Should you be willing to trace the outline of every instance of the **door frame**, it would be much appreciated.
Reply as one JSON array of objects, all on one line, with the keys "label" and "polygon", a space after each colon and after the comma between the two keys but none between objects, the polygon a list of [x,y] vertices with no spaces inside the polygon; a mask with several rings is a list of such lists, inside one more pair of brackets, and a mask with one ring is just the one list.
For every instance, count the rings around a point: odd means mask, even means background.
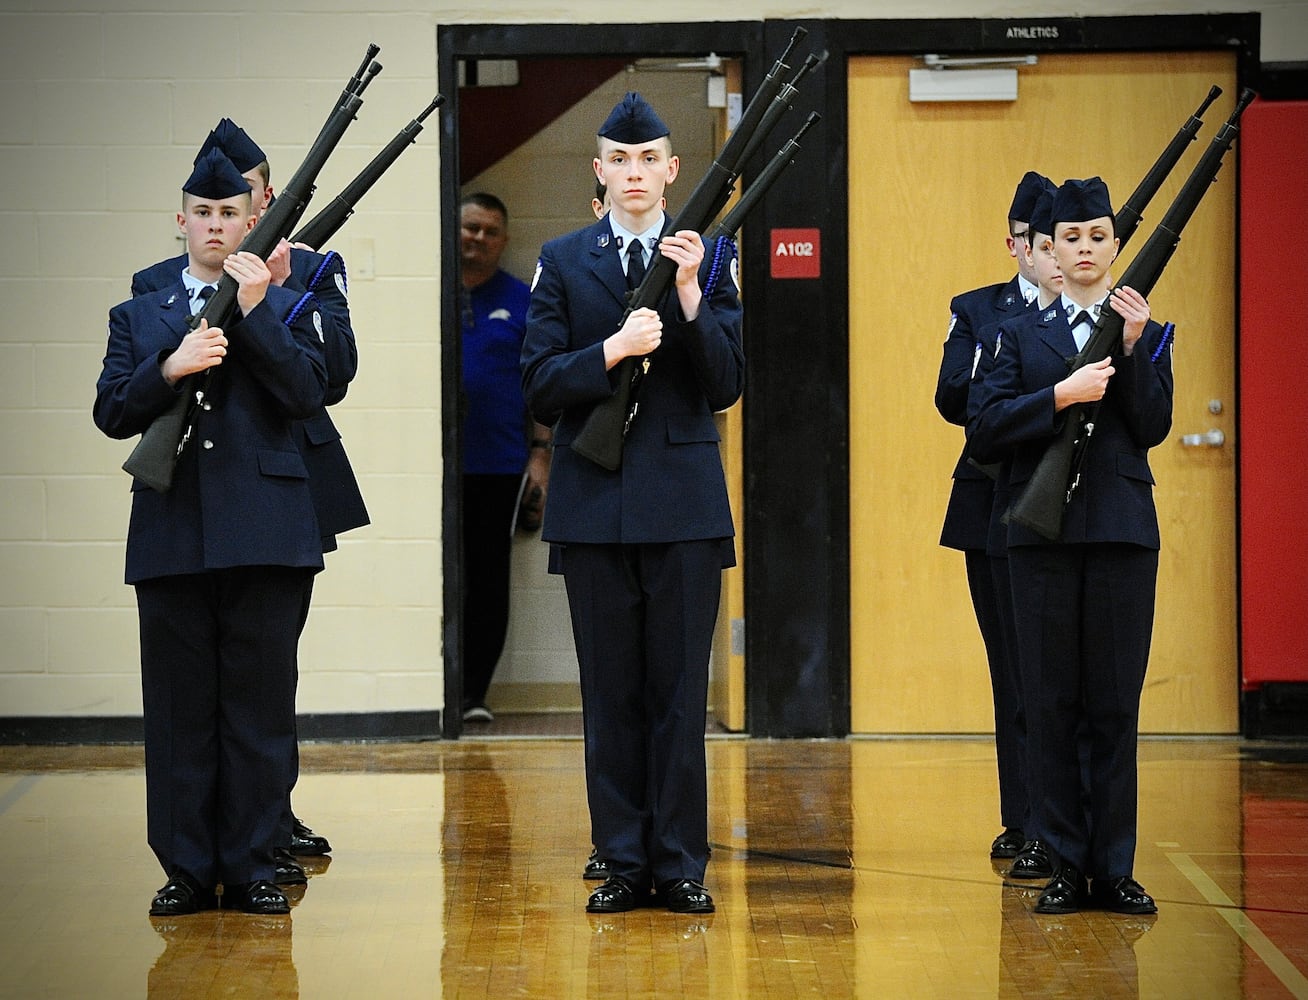
[{"label": "door frame", "polygon": [[[458,330],[459,202],[460,198],[457,65],[460,60],[542,57],[687,57],[714,53],[743,60],[746,88],[756,87],[763,31],[759,21],[643,24],[499,24],[442,25],[437,28],[438,89],[448,101],[440,118],[441,294],[439,330]],[[442,713],[442,736],[453,740],[462,734],[461,706],[464,657],[461,643],[463,563],[461,544],[463,513],[460,506],[461,424],[458,413],[460,338],[442,336],[440,350],[442,376],[441,405],[443,459],[442,516],[443,618],[441,642],[444,660],[445,709]],[[745,320],[745,337],[749,334],[749,319]]]},{"label": "door frame", "polygon": [[[570,55],[676,56],[715,52],[743,59],[745,92],[751,95],[799,25],[808,29],[804,52],[828,53],[824,64],[804,78],[797,106],[818,111],[823,119],[806,137],[795,169],[785,171],[754,212],[741,236],[744,287],[749,291],[743,332],[748,365],[743,407],[746,703],[748,733],[765,737],[844,737],[850,729],[849,483],[847,70],[849,57],[938,53],[966,55],[1180,50],[1235,50],[1240,87],[1259,78],[1259,13],[1112,17],[903,20],[799,20],[607,25],[454,25],[437,27],[438,82],[450,105],[441,118],[441,329],[456,329],[458,237],[457,60]],[[458,338],[442,338],[443,537],[445,705],[442,736],[459,736],[462,686],[460,523],[459,499]],[[817,228],[821,236],[818,278],[772,281],[770,232],[778,228]]]},{"label": "door frame", "polygon": [[[805,151],[802,168],[786,172],[765,201],[743,243],[750,309],[768,318],[746,346],[749,366],[745,392],[746,691],[751,735],[779,737],[842,737],[850,732],[850,701],[848,272],[847,67],[852,56],[944,54],[966,55],[1175,50],[1236,50],[1239,83],[1257,78],[1260,15],[1246,14],[1078,18],[804,21],[813,51],[828,50],[828,61],[805,97],[824,115],[812,153]],[[821,227],[821,279],[806,281],[770,281],[747,265],[765,268],[769,257],[768,230],[795,227]],[[787,38],[794,22],[767,22],[765,51],[774,51]],[[825,164],[821,182],[814,184],[813,161]]]}]

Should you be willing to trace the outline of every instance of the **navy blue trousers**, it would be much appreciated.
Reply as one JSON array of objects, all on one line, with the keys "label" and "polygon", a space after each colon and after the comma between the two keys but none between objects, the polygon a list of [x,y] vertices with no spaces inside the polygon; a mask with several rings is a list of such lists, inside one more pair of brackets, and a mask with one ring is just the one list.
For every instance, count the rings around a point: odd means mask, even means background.
[{"label": "navy blue trousers", "polygon": [[153,579],[136,583],[140,628],[149,845],[169,876],[182,869],[204,886],[274,878],[273,852],[284,812],[296,754],[295,701],[297,640],[313,570],[259,565]]},{"label": "navy blue trousers", "polygon": [[562,563],[580,669],[584,721],[587,790],[594,844],[613,872],[642,887],[688,878],[702,882],[708,858],[706,764],[704,741],[709,660],[721,589],[722,543],[718,540],[637,545],[565,545],[562,550]]},{"label": "navy blue trousers", "polygon": [[1148,659],[1154,617],[1158,551],[1129,544],[1099,543],[1012,547],[1008,550],[1022,671],[1027,682],[1028,740],[1032,771],[1032,808],[1037,835],[1046,841],[1061,862],[1094,877],[1107,879],[1133,874],[1137,817],[1137,746],[1139,706]]}]

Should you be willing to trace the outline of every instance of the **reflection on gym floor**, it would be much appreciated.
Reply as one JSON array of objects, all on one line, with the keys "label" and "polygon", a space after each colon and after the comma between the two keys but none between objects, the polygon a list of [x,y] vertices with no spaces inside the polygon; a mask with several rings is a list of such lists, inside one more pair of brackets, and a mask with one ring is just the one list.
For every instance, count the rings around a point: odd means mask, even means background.
[{"label": "reflection on gym floor", "polygon": [[987,850],[997,830],[994,745],[985,739],[774,741],[714,737],[709,740],[712,857],[707,882],[719,906],[715,914],[689,917],[654,908],[598,918],[583,911],[590,884],[579,877],[590,846],[579,739],[466,739],[458,742],[305,745],[295,811],[334,845],[331,857],[305,860],[310,885],[294,891],[292,915],[266,918],[219,910],[170,920],[146,916],[151,895],[163,879],[145,843],[144,786],[140,747],[0,747],[0,997],[543,997],[1001,997],[1308,997],[1308,746],[1272,746],[1229,740],[1144,740],[1140,752],[1140,832],[1136,876],[1159,902],[1158,916],[1141,918],[1090,912],[1048,918],[1031,912],[1039,888],[1007,883]]}]

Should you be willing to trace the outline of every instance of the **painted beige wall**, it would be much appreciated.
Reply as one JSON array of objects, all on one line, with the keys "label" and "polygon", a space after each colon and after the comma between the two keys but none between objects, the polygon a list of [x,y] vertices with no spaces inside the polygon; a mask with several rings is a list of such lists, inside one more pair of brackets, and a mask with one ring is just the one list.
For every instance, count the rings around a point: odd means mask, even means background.
[{"label": "painted beige wall", "polygon": [[[369,39],[381,45],[385,72],[367,91],[365,108],[318,184],[324,195],[338,191],[435,93],[436,25],[489,20],[482,5],[438,8],[394,0],[293,0],[274,12],[255,0],[234,0],[221,15],[199,0],[66,0],[57,13],[36,12],[29,0],[0,0],[0,303],[0,716],[136,715],[140,709],[134,605],[121,576],[129,483],[119,468],[129,444],[103,439],[89,418],[109,307],[126,296],[132,270],[180,251],[172,217],[196,145],[221,115],[236,117],[271,155],[275,185],[293,170]],[[430,128],[377,186],[335,243],[351,267],[351,304],[360,345],[361,369],[347,399],[334,410],[373,515],[374,525],[345,537],[319,581],[304,643],[299,708],[308,713],[439,709],[443,700],[440,635],[439,218],[436,130]],[[668,0],[656,10],[658,20],[903,17],[903,6],[886,0],[846,0],[827,4],[741,3],[724,7]],[[1215,11],[1262,9],[1265,61],[1308,59],[1308,19],[1304,0],[1255,4],[1218,2]],[[612,6],[581,0],[565,8],[539,0],[505,0],[493,20],[505,23],[612,20]],[[926,17],[1008,17],[1047,6],[927,0],[913,13]],[[1194,0],[1118,0],[1096,6],[1092,14],[1197,13],[1208,7]]]}]

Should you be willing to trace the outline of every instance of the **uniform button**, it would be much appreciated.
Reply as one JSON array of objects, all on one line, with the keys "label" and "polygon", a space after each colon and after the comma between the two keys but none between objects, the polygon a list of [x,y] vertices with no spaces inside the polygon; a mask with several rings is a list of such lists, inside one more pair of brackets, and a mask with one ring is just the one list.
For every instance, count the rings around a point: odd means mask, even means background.
[{"label": "uniform button", "polygon": [[212,440],[203,440],[203,448],[207,450],[214,447]]}]

